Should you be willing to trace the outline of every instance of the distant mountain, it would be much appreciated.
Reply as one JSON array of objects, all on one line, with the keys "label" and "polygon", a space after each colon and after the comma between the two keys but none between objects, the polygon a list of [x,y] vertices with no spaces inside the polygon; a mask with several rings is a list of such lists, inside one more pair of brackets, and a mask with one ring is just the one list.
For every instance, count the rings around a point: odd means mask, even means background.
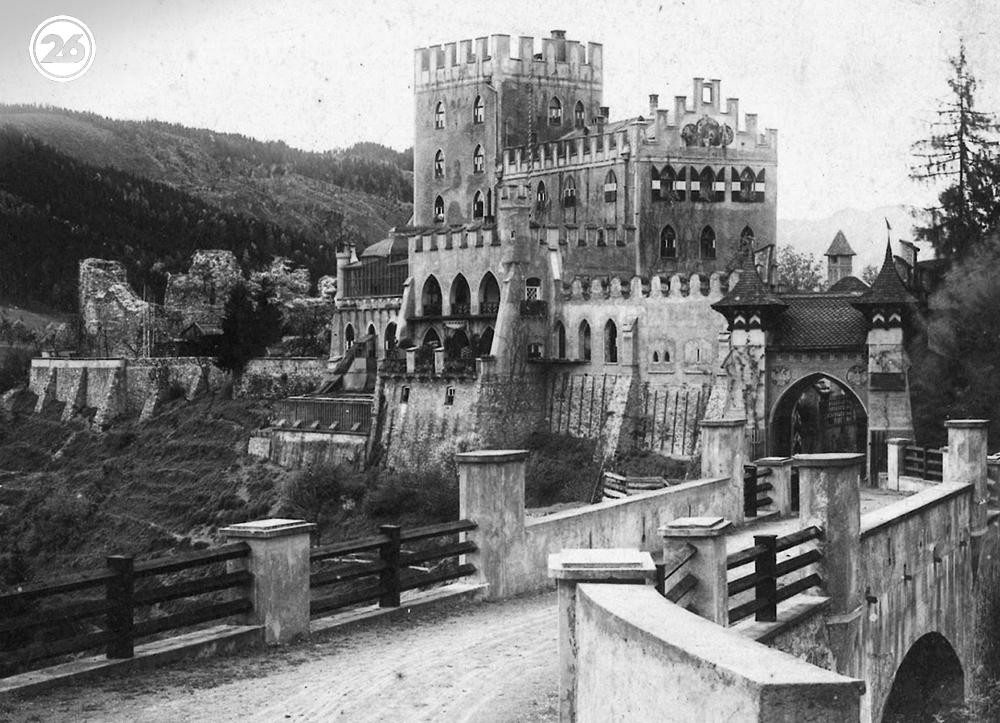
[{"label": "distant mountain", "polygon": [[[913,229],[917,219],[914,214],[923,212],[911,206],[895,205],[864,210],[845,209],[823,219],[777,219],[777,241],[779,246],[789,245],[797,250],[814,254],[826,263],[822,256],[828,248],[838,230],[842,230],[852,248],[857,254],[854,261],[855,274],[859,275],[865,266],[871,264],[879,266],[884,256],[887,235],[886,218],[893,229],[888,233],[894,244],[894,251],[899,252],[895,242],[901,239],[913,241],[915,234]],[[918,244],[920,248],[919,259],[931,258],[933,254],[929,244]]]},{"label": "distant mountain", "polygon": [[303,152],[283,144],[152,121],[122,121],[58,109],[0,105],[0,253],[0,300],[41,304],[64,310],[75,310],[76,261],[90,254],[124,261],[136,288],[147,287],[153,299],[161,296],[166,272],[184,269],[192,250],[199,248],[230,248],[247,264],[264,263],[270,255],[285,255],[309,269],[314,277],[335,271],[334,249],[341,241],[353,241],[362,247],[384,237],[391,226],[404,224],[411,215],[412,155],[368,142],[326,153]]}]

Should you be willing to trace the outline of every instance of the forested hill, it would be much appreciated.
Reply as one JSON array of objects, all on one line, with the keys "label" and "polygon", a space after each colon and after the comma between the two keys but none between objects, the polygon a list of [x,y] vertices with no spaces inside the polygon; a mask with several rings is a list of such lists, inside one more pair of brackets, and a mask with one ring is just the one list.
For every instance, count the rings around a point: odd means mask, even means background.
[{"label": "forested hill", "polygon": [[411,214],[412,155],[370,143],[320,154],[296,150],[281,142],[269,142],[153,121],[116,121],[85,113],[20,106],[0,106],[0,254],[0,299],[75,311],[76,265],[80,258],[98,256],[125,261],[132,283],[160,299],[167,272],[185,270],[192,251],[198,248],[229,248],[246,264],[265,263],[272,255],[287,255],[317,276],[335,271],[334,250],[339,241],[352,240],[363,246],[381,238],[391,226],[405,223]]}]

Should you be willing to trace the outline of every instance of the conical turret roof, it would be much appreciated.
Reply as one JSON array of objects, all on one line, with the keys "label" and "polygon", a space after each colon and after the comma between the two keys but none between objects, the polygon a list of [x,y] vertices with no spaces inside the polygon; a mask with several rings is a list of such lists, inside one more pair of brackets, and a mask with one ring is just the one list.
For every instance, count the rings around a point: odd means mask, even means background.
[{"label": "conical turret roof", "polygon": [[885,257],[880,271],[868,292],[859,299],[854,306],[901,305],[911,305],[916,303],[916,299],[907,289],[897,272],[891,249],[891,245],[887,242]]},{"label": "conical turret roof", "polygon": [[749,253],[744,255],[740,270],[739,280],[723,299],[713,304],[711,308],[724,313],[725,309],[744,308],[768,308],[779,310],[788,305],[773,293],[760,277],[753,260],[753,255]]},{"label": "conical turret roof", "polygon": [[830,246],[824,255],[829,256],[852,256],[856,255],[847,240],[842,230],[838,230]]}]

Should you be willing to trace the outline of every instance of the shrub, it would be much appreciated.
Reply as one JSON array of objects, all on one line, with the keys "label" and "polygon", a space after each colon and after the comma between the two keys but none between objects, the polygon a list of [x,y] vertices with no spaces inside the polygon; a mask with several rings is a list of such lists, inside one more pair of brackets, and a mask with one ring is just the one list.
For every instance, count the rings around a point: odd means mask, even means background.
[{"label": "shrub", "polygon": [[28,383],[31,361],[33,354],[31,348],[16,346],[0,352],[0,393]]},{"label": "shrub", "polygon": [[591,440],[574,438],[567,435],[540,433],[528,436],[524,444],[530,451],[526,471],[525,492],[526,506],[530,508],[547,506],[563,502],[590,502],[600,474],[600,465],[593,460],[596,444]]}]

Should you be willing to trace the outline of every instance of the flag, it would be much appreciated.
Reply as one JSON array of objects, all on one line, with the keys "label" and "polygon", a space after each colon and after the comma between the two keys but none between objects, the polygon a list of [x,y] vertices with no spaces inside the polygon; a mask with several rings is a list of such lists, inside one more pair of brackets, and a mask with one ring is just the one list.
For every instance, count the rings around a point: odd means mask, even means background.
[{"label": "flag", "polygon": [[884,217],[886,222],[887,230],[891,231],[891,226],[887,217]]}]

